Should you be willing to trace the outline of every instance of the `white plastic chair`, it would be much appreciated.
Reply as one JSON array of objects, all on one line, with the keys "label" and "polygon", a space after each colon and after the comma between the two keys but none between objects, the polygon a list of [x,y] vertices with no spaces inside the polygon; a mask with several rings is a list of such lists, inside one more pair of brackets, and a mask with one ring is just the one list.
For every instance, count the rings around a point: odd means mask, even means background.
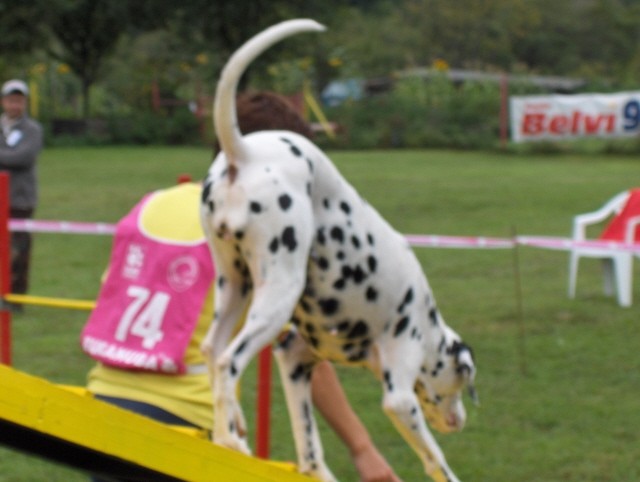
[{"label": "white plastic chair", "polygon": [[[609,296],[614,295],[614,286],[619,306],[631,307],[632,298],[633,253],[629,251],[619,251],[597,247],[573,247],[570,254],[569,271],[569,298],[575,298],[577,279],[578,265],[581,257],[598,258],[603,260],[603,271],[604,293]],[[618,223],[622,222],[623,230],[618,230],[620,239],[607,236],[606,240],[630,243],[638,242],[635,230],[640,223],[640,189],[634,189],[619,193],[596,211],[575,216],[573,222],[573,241],[587,241],[587,227],[602,222],[611,217],[614,221],[618,216],[624,216]],[[605,240],[604,231],[599,240]]]}]

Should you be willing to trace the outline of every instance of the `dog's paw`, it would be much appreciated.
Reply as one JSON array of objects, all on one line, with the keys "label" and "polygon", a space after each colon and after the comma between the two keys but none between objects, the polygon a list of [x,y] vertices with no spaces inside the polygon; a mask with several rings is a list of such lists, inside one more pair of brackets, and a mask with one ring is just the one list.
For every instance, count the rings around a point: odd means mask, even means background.
[{"label": "dog's paw", "polygon": [[252,455],[251,450],[248,444],[246,439],[234,436],[217,438],[214,435],[213,440],[214,444],[220,445],[233,450],[243,453],[247,455]]},{"label": "dog's paw", "polygon": [[338,481],[328,467],[324,464],[313,463],[311,467],[309,467],[305,470],[302,470],[301,472],[323,482],[338,482]]}]

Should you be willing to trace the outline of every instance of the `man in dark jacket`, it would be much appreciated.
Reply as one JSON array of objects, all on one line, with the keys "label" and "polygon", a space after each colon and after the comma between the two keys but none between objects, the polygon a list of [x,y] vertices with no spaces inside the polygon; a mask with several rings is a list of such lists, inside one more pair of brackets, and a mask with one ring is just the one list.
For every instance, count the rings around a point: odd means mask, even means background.
[{"label": "man in dark jacket", "polygon": [[[0,171],[8,172],[10,177],[10,218],[32,218],[38,198],[37,186],[37,158],[43,146],[42,126],[27,115],[27,108],[29,89],[25,82],[18,80],[9,80],[3,84],[1,91],[1,101],[3,112],[0,118]],[[30,233],[24,232],[13,232],[11,238],[11,264],[12,272],[11,293],[22,294],[27,293],[29,264],[32,241]]]}]

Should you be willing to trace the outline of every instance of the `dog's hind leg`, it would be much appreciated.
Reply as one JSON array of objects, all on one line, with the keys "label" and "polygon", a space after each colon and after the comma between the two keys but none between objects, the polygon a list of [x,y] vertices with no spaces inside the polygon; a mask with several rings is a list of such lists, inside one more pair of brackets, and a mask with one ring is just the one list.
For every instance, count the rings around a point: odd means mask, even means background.
[{"label": "dog's hind leg", "polygon": [[[202,343],[201,348],[209,369],[213,400],[220,400],[225,399],[221,390],[221,386],[218,382],[216,362],[224,351],[242,315],[249,303],[250,297],[246,289],[246,276],[242,276],[243,270],[239,270],[233,263],[235,250],[228,245],[218,244],[214,252],[218,254],[215,264],[217,269],[214,319]],[[248,453],[249,449],[246,440],[246,425],[242,411],[237,401],[233,400],[227,400],[225,421],[221,424],[222,419],[216,416],[214,403],[214,422],[213,432],[215,441],[217,434],[226,440],[225,445],[231,445],[238,450]],[[233,435],[228,434],[233,431]]]},{"label": "dog's hind leg", "polygon": [[323,449],[314,415],[311,394],[311,376],[316,360],[301,337],[293,331],[288,331],[281,335],[277,348],[274,352],[278,365],[285,395],[297,452],[298,464],[298,470],[302,473],[315,477],[325,482],[332,482],[336,480],[324,460]]},{"label": "dog's hind leg", "polygon": [[394,344],[394,351],[380,349],[380,359],[384,393],[383,402],[383,409],[393,423],[397,430],[418,455],[423,463],[426,472],[435,482],[460,482],[449,467],[442,451],[428,428],[422,413],[419,401],[414,391],[415,382],[419,374],[419,365],[409,361],[421,360],[420,344],[414,343],[409,345]]},{"label": "dog's hind leg", "polygon": [[287,276],[279,276],[268,283],[262,283],[254,289],[252,303],[246,320],[242,328],[223,352],[214,362],[214,441],[225,446],[247,452],[243,436],[236,424],[243,419],[238,415],[242,412],[237,399],[237,383],[248,364],[261,349],[276,338],[290,317],[304,286],[304,275],[295,276],[292,272]]}]

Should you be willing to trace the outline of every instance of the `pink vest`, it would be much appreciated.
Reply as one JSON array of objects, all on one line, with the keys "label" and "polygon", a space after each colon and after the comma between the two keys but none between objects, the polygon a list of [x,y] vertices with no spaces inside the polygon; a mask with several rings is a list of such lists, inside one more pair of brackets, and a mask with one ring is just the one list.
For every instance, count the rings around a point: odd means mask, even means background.
[{"label": "pink vest", "polygon": [[82,349],[90,356],[108,365],[120,368],[178,374],[185,372],[184,356],[214,278],[214,269],[208,246],[204,240],[189,244],[155,239],[144,233],[139,224],[140,213],[144,205],[152,195],[148,195],[127,215],[117,225],[107,278],[101,288],[96,306],[81,334]]}]

